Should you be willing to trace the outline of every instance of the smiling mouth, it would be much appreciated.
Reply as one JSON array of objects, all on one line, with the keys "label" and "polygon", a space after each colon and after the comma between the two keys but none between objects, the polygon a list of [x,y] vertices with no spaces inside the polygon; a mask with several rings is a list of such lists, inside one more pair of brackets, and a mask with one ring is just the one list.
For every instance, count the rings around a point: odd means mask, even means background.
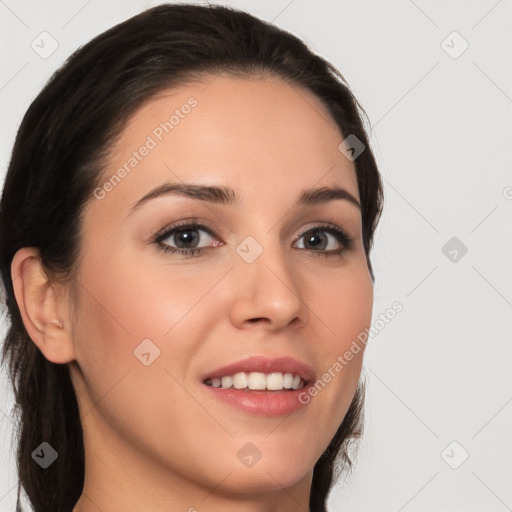
[{"label": "smiling mouth", "polygon": [[256,372],[239,372],[232,375],[227,375],[220,377],[214,377],[205,379],[203,383],[208,386],[223,389],[235,389],[250,392],[254,391],[267,392],[283,392],[300,390],[306,386],[307,382],[298,375],[291,373],[274,372],[270,373]]}]

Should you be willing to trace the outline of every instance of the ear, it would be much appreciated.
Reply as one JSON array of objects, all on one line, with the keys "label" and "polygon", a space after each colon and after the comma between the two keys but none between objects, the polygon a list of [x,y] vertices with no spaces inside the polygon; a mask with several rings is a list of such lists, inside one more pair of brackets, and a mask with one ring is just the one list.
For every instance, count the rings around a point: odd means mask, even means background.
[{"label": "ear", "polygon": [[57,284],[51,282],[44,270],[41,262],[38,249],[33,247],[25,247],[18,250],[11,263],[11,273],[15,297],[22,317],[23,322],[29,336],[49,361],[61,364],[69,363],[75,359],[74,349],[72,341],[70,320],[68,316],[69,304],[62,300],[67,294],[58,293],[61,291]]}]

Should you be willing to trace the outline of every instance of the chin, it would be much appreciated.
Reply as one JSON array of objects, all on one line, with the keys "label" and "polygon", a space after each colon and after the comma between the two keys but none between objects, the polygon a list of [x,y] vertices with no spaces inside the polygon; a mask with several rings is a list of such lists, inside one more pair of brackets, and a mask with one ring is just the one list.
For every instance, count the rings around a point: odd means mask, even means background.
[{"label": "chin", "polygon": [[269,464],[263,465],[261,461],[251,468],[236,469],[227,479],[225,483],[226,492],[234,495],[245,496],[253,494],[261,494],[270,493],[283,490],[283,488],[290,488],[298,484],[305,479],[311,479],[313,468],[301,467],[294,466],[287,464],[286,465],[273,466]]}]

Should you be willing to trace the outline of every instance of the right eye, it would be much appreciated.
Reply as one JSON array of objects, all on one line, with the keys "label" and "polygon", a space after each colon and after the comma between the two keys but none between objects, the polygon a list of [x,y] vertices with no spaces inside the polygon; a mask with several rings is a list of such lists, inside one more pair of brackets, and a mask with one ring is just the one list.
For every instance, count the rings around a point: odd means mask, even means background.
[{"label": "right eye", "polygon": [[[198,232],[206,233],[207,241],[209,237],[215,239],[215,235],[211,228],[195,221],[179,223],[166,228],[164,232],[156,236],[154,242],[166,253],[178,253],[187,256],[195,256],[201,254],[207,246],[198,248],[199,241],[203,240],[204,236],[199,235]],[[171,240],[173,245],[171,245],[167,242],[163,243],[165,240]],[[220,246],[220,243],[214,243],[214,247]],[[187,246],[192,245],[192,247]]]}]

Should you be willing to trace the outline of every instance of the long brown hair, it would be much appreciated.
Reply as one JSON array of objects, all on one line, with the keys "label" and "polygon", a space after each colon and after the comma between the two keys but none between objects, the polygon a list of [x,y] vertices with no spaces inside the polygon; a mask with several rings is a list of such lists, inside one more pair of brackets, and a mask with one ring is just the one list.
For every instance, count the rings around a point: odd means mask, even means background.
[{"label": "long brown hair", "polygon": [[[344,136],[354,135],[367,147],[355,161],[361,208],[364,246],[370,275],[374,278],[369,256],[383,201],[382,185],[376,163],[368,142],[363,119],[367,117],[338,70],[327,61],[311,52],[301,40],[291,34],[242,11],[219,5],[164,4],[145,11],[101,34],[75,52],[51,78],[26,112],[17,134],[0,204],[0,264],[9,324],[2,353],[2,365],[7,358],[17,414],[18,512],[22,485],[36,512],[70,512],[81,495],[84,482],[84,456],[83,435],[77,401],[67,366],[49,362],[27,335],[14,294],[10,265],[17,250],[25,246],[38,247],[42,264],[49,274],[66,282],[72,282],[80,253],[80,222],[82,209],[99,182],[109,149],[130,115],[159,91],[211,73],[228,73],[248,78],[264,71],[312,92],[324,103]],[[362,432],[364,386],[360,383],[347,414],[330,444],[315,465],[310,500],[310,512],[325,512],[327,497],[340,472],[351,467],[349,448]],[[45,440],[59,452],[58,460],[44,471],[32,460],[31,453]]]}]

